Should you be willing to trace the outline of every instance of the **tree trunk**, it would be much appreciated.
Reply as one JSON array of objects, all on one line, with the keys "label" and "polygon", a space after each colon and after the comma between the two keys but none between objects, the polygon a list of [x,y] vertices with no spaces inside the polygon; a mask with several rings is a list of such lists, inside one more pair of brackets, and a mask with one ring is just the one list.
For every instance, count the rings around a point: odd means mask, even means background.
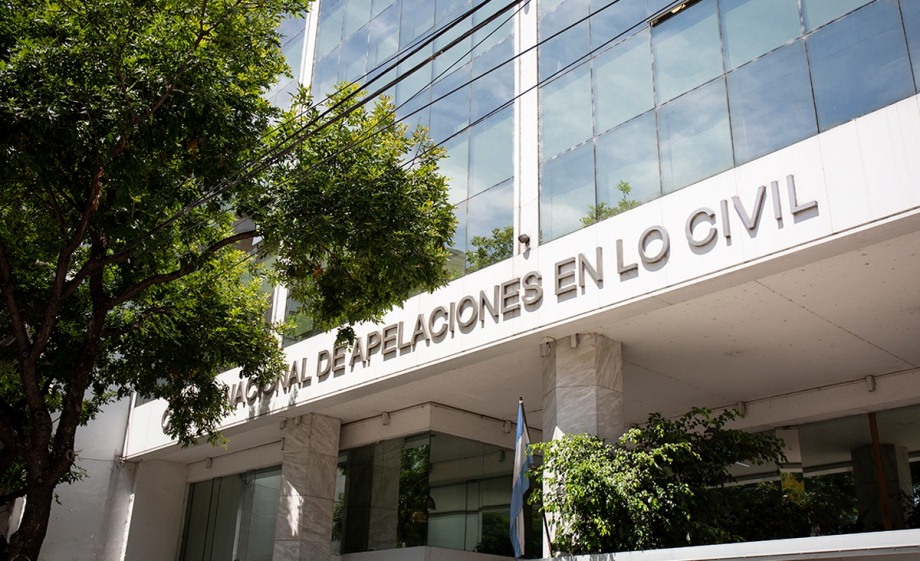
[{"label": "tree trunk", "polygon": [[22,520],[19,529],[11,536],[7,560],[12,561],[36,561],[46,534],[56,481],[44,481],[40,484],[34,482],[30,485]]}]

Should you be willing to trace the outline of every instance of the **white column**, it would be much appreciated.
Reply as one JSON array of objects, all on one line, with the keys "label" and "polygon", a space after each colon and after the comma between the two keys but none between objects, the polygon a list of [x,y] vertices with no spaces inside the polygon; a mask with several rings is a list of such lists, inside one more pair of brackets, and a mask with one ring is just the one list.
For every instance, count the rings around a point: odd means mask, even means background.
[{"label": "white column", "polygon": [[145,460],[137,464],[135,479],[133,507],[130,519],[130,526],[124,558],[133,561],[155,561],[178,558],[185,509],[184,508],[187,485],[187,469],[185,464],[155,460]]},{"label": "white column", "polygon": [[339,443],[340,421],[334,418],[313,414],[286,421],[284,430],[281,487],[273,557],[273,561],[322,561],[330,559],[337,460]]},{"label": "white column", "polygon": [[613,441],[620,437],[625,430],[625,422],[622,380],[622,345],[602,335],[589,333],[575,335],[544,344],[543,357],[543,434],[553,439],[569,433],[589,433]]}]

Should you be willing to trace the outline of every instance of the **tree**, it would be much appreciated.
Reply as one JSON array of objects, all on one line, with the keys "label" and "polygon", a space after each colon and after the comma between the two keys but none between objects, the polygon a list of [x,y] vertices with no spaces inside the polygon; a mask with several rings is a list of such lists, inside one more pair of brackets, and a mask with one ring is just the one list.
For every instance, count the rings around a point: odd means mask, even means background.
[{"label": "tree", "polygon": [[631,191],[631,187],[629,183],[625,181],[620,181],[617,186],[617,190],[621,192],[621,199],[616,206],[612,206],[602,201],[595,205],[588,205],[588,214],[584,216],[580,219],[582,225],[586,227],[636,207],[640,204],[640,202],[627,198]]},{"label": "tree", "polygon": [[492,229],[491,236],[473,236],[469,244],[475,249],[467,254],[467,270],[475,271],[506,259],[513,257],[513,226]]},{"label": "tree", "polygon": [[614,444],[589,435],[567,435],[558,440],[533,445],[544,453],[544,462],[536,471],[543,485],[542,508],[556,524],[553,546],[556,551],[580,554],[672,547],[733,541],[734,537],[727,530],[732,514],[718,498],[724,485],[733,480],[728,468],[738,462],[779,463],[783,461],[782,442],[771,433],[751,434],[724,426],[736,416],[731,410],[714,417],[708,410],[696,408],[676,419],[667,419],[657,413],[651,415],[645,425],[632,427]]},{"label": "tree", "polygon": [[[229,408],[215,373],[236,365],[262,384],[284,368],[276,332],[264,322],[266,302],[256,286],[263,278],[287,283],[320,327],[335,327],[375,319],[414,290],[435,288],[446,280],[444,262],[455,223],[443,179],[437,172],[438,151],[417,131],[409,135],[385,101],[366,111],[355,88],[346,88],[326,103],[327,114],[302,91],[291,110],[283,114],[263,97],[286,67],[276,30],[283,17],[306,11],[309,0],[267,0],[257,3],[234,0],[49,0],[8,0],[0,16],[0,302],[0,503],[25,494],[27,504],[19,531],[9,541],[9,558],[36,559],[44,538],[55,485],[74,476],[76,429],[111,399],[130,394],[169,400],[170,434],[187,446],[202,437],[219,442],[216,427]],[[261,250],[277,256],[273,267],[259,267],[248,250],[258,236]]]}]

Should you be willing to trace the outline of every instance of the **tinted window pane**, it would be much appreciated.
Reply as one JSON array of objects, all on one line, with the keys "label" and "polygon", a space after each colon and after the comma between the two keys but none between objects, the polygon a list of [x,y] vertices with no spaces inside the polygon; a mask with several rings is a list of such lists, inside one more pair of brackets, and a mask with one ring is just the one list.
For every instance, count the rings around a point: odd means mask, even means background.
[{"label": "tinted window pane", "polygon": [[733,68],[751,60],[801,35],[798,7],[796,0],[721,0],[722,22],[724,31],[726,60],[728,68]]},{"label": "tinted window pane", "polygon": [[352,33],[367,23],[370,18],[371,4],[371,0],[349,0],[345,2],[346,8],[343,32],[343,36],[347,37]]},{"label": "tinted window pane", "polygon": [[320,17],[318,24],[318,34],[316,52],[317,56],[322,56],[338,45],[342,37],[341,32],[344,16],[344,2],[339,2],[326,9],[326,4],[323,5],[324,10]]},{"label": "tinted window pane", "polygon": [[901,7],[913,69],[914,78],[919,90],[920,88],[920,2],[914,1],[906,1],[901,3]]},{"label": "tinted window pane", "polygon": [[403,47],[411,43],[417,38],[429,31],[432,27],[434,23],[434,11],[435,3],[430,0],[403,0],[402,5],[402,16],[400,28],[400,46]]},{"label": "tinted window pane", "polygon": [[663,22],[652,29],[652,40],[656,69],[656,80],[658,99],[662,103],[710,80],[723,73],[721,46],[715,0],[704,0]]},{"label": "tinted window pane", "polygon": [[368,36],[367,29],[364,28],[351,36],[347,41],[342,44],[340,55],[340,62],[338,76],[340,81],[359,81],[363,82],[362,78],[366,70],[366,64],[368,48]]},{"label": "tinted window pane", "polygon": [[[589,6],[587,0],[569,0],[540,21],[540,40],[545,42],[538,47],[539,61],[539,73],[540,79],[545,79],[559,72],[572,63],[585,57],[590,49],[590,31],[588,19],[578,24],[574,23],[587,17]],[[571,25],[575,26],[566,30]]]},{"label": "tinted window pane", "polygon": [[809,37],[808,42],[819,127],[822,131],[914,94],[914,89],[903,31],[896,2],[892,0],[881,0],[815,32]]},{"label": "tinted window pane", "polygon": [[659,113],[659,120],[662,184],[664,193],[668,193],[706,178],[731,167],[733,162],[724,80],[719,79],[662,107]]},{"label": "tinted window pane", "polygon": [[305,34],[302,30],[300,33],[296,34],[285,43],[282,48],[282,53],[288,65],[295,80],[300,79],[303,56],[304,38]]},{"label": "tinted window pane", "polygon": [[652,108],[654,104],[652,82],[651,55],[648,30],[618,45],[594,60],[595,97],[597,108],[597,131],[605,131],[627,120]]},{"label": "tinted window pane", "polygon": [[589,213],[591,205],[595,204],[594,164],[593,143],[588,143],[571,152],[567,153],[544,164],[541,176],[540,213],[541,240],[548,241],[582,228],[581,219]]},{"label": "tinted window pane", "polygon": [[[504,180],[511,177],[513,173],[513,114],[510,108],[501,112],[473,128],[471,132],[470,149],[470,183],[469,187],[471,196],[491,187]],[[509,212],[512,205],[508,205]]]},{"label": "tinted window pane", "polygon": [[454,212],[457,219],[457,223],[452,241],[450,245],[450,254],[448,258],[448,269],[453,279],[461,276],[465,273],[467,245],[467,200],[465,200],[454,208]]},{"label": "tinted window pane", "polygon": [[514,240],[513,233],[513,186],[511,180],[469,199],[468,204],[468,245],[466,257],[466,271],[475,271],[511,257],[513,253]]},{"label": "tinted window pane", "polygon": [[804,43],[798,41],[728,75],[728,91],[736,164],[741,164],[817,133],[817,126],[809,79]]},{"label": "tinted window pane", "polygon": [[338,60],[338,48],[324,57],[316,62],[312,79],[312,90],[314,96],[317,101],[323,100],[328,94],[332,93],[337,82]]},{"label": "tinted window pane", "polygon": [[[513,26],[512,15],[514,10],[509,10],[499,16],[490,23],[477,31],[473,35],[474,50],[472,55],[476,57],[488,51],[494,46],[512,35]],[[473,24],[480,24],[494,14],[506,4],[503,3],[492,2],[473,14]]]},{"label": "tinted window pane", "polygon": [[368,26],[369,34],[369,52],[368,67],[374,68],[384,63],[397,52],[398,48],[398,36],[397,32],[399,13],[397,6],[392,6],[373,19]]},{"label": "tinted window pane", "polygon": [[[656,120],[654,112],[650,112],[598,138],[596,150],[597,154],[597,189],[598,201],[616,208],[624,199],[640,203],[649,201],[661,195],[658,158],[658,148],[656,128]],[[623,193],[619,186],[624,181],[629,187],[629,193]]]},{"label": "tinted window pane", "polygon": [[514,98],[514,62],[510,61],[513,54],[512,40],[508,39],[501,44],[495,47],[485,54],[473,60],[472,73],[473,77],[480,77],[471,84],[471,122],[484,116],[510,100]]},{"label": "tinted window pane", "polygon": [[432,89],[431,125],[431,137],[437,142],[443,141],[467,125],[470,111],[470,88],[468,84],[470,77],[470,66],[468,65],[435,83]]},{"label": "tinted window pane", "polygon": [[467,187],[468,183],[469,153],[469,139],[467,134],[463,134],[444,144],[447,155],[439,163],[439,172],[447,178],[450,191],[450,202],[455,205],[468,197]]},{"label": "tinted window pane", "polygon": [[[469,62],[472,57],[472,37],[467,37],[436,58],[433,63],[434,67],[434,73],[436,76],[449,73]],[[435,40],[434,45],[435,50],[439,50],[454,42],[462,35],[471,29],[472,23],[471,18],[466,18],[437,39]]]},{"label": "tinted window pane", "polygon": [[619,35],[625,33],[644,22],[650,14],[647,14],[646,0],[620,0],[612,4],[609,0],[591,0],[591,44],[592,48],[597,48],[617,40]]},{"label": "tinted window pane", "polygon": [[[802,0],[804,17],[806,29],[810,31],[859,7],[868,3],[871,0]],[[907,0],[911,2],[915,0]]]},{"label": "tinted window pane", "polygon": [[541,158],[547,159],[591,137],[592,131],[590,75],[588,63],[584,63],[569,73],[543,87],[541,91],[541,112],[542,124],[541,137],[542,147]]}]

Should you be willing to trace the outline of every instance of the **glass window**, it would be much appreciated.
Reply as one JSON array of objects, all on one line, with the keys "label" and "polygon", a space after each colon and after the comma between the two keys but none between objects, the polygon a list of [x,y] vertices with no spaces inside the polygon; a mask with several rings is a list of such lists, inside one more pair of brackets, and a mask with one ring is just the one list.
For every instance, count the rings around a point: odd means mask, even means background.
[{"label": "glass window", "polygon": [[819,128],[823,131],[914,94],[914,89],[903,30],[896,0],[881,0],[817,31],[807,39]]},{"label": "glass window", "polygon": [[439,25],[451,21],[456,17],[460,15],[461,10],[468,9],[469,7],[469,0],[435,0],[436,6],[435,11],[436,21]]},{"label": "glass window", "polygon": [[596,150],[597,158],[597,178],[598,204],[603,203],[612,209],[617,209],[617,213],[627,210],[633,206],[660,197],[661,193],[658,159],[658,147],[655,112],[649,112],[598,138]]},{"label": "glass window", "polygon": [[342,30],[344,15],[344,8],[345,2],[336,2],[327,8],[327,3],[323,3],[323,9],[318,24],[318,34],[316,52],[318,58],[328,53],[339,44],[342,38]]},{"label": "glass window", "polygon": [[541,175],[540,213],[541,237],[542,241],[549,241],[579,229],[583,226],[582,218],[589,215],[592,205],[595,205],[594,160],[593,143],[587,143],[574,150],[545,163]]},{"label": "glass window", "polygon": [[439,172],[447,178],[450,191],[450,202],[455,205],[468,197],[469,139],[469,134],[461,134],[444,144],[446,155],[439,163]]},{"label": "glass window", "polygon": [[368,26],[369,36],[369,45],[368,68],[375,68],[389,61],[388,59],[398,52],[398,22],[399,15],[398,6],[391,6],[371,21]]},{"label": "glass window", "polygon": [[731,167],[733,162],[724,79],[718,79],[705,86],[685,95],[662,107],[659,111],[659,122],[662,184],[664,193],[669,193],[715,174]]},{"label": "glass window", "polygon": [[920,90],[920,2],[912,1],[901,2],[901,7],[913,71],[916,86]]},{"label": "glass window", "polygon": [[371,15],[372,18],[375,17],[387,8],[394,4],[394,0],[372,0]]},{"label": "glass window", "polygon": [[[435,76],[445,75],[461,67],[472,60],[472,36],[464,39],[436,58],[433,62]],[[452,43],[471,29],[472,23],[471,18],[466,18],[434,41],[434,50],[439,50]]]},{"label": "glass window", "polygon": [[366,65],[368,50],[368,33],[367,28],[362,28],[342,44],[340,52],[340,62],[338,76],[340,81],[355,82],[363,82],[363,78],[366,70]]},{"label": "glass window", "polygon": [[734,68],[786,43],[800,36],[801,30],[797,0],[721,0],[722,22],[724,32],[726,63],[728,68]]},{"label": "glass window", "polygon": [[281,468],[273,468],[229,476],[193,484],[190,488],[181,556],[181,561],[209,561],[215,559],[232,559],[242,561],[270,561],[272,557],[280,491]]},{"label": "glass window", "polygon": [[651,14],[647,13],[646,0],[621,0],[611,4],[610,0],[591,0],[591,11],[592,15],[590,20],[591,36],[591,47],[595,49],[600,48],[609,43],[616,42],[620,34],[628,32],[636,26],[643,23]]},{"label": "glass window", "polygon": [[797,41],[731,73],[728,77],[728,88],[732,133],[735,152],[735,163],[739,165],[813,135],[818,132],[803,40]]},{"label": "glass window", "polygon": [[332,94],[337,83],[338,61],[339,50],[335,49],[324,57],[315,63],[314,72],[312,78],[312,91],[315,99],[318,101],[325,99],[327,95]]},{"label": "glass window", "polygon": [[[587,56],[590,49],[590,27],[587,18],[589,5],[587,0],[568,0],[553,12],[543,17],[540,23],[540,40],[545,42],[538,47],[539,63],[539,78],[544,80],[561,71],[571,64]],[[583,19],[582,23],[574,23]],[[570,25],[575,25],[567,30]]]},{"label": "glass window", "polygon": [[[477,57],[485,53],[504,40],[512,35],[513,25],[513,10],[508,10],[485,26],[473,33],[473,39],[474,47],[473,56]],[[504,7],[504,3],[491,2],[473,14],[473,24],[479,24],[495,14],[500,8]],[[509,44],[508,56],[513,54],[513,47]]]},{"label": "glass window", "polygon": [[402,16],[400,26],[400,47],[405,47],[427,32],[433,27],[434,21],[434,11],[435,3],[430,0],[403,0],[402,5]]},{"label": "glass window", "polygon": [[722,74],[723,70],[719,28],[715,0],[703,0],[652,28],[652,41],[655,64],[655,73],[658,99],[661,104]]},{"label": "glass window", "polygon": [[468,199],[467,232],[468,240],[466,257],[467,270],[472,271],[480,269],[509,258],[513,256],[513,182],[510,180]]},{"label": "glass window", "polygon": [[447,268],[451,279],[458,278],[465,274],[467,258],[467,219],[468,215],[467,208],[468,207],[467,200],[464,200],[455,206],[454,211],[457,222],[454,235],[450,244]]},{"label": "glass window", "polygon": [[459,70],[443,78],[432,86],[431,128],[430,132],[432,139],[436,142],[442,142],[467,126],[470,112],[470,88],[469,84],[471,68],[469,64]]},{"label": "glass window", "polygon": [[611,49],[596,59],[594,63],[595,95],[597,110],[597,132],[605,131],[654,107],[654,97],[652,83],[652,68],[649,32],[645,31]]},{"label": "glass window", "polygon": [[470,121],[473,122],[493,111],[514,98],[514,63],[511,59],[513,47],[512,40],[508,39],[501,44],[495,47],[485,54],[473,60],[472,67],[472,77],[480,77],[471,84],[471,110]]},{"label": "glass window", "polygon": [[592,121],[590,71],[588,62],[583,64],[541,88],[541,157],[545,160],[592,137]]},{"label": "glass window", "polygon": [[302,30],[300,33],[293,36],[285,42],[282,48],[282,53],[294,79],[299,82],[302,68],[304,40],[305,34]]},{"label": "glass window", "polygon": [[[472,129],[470,144],[470,174],[469,191],[471,196],[483,191],[512,176],[513,172],[513,113],[511,108],[507,108]],[[509,209],[514,205],[508,204]]]},{"label": "glass window", "polygon": [[348,37],[358,29],[367,24],[370,19],[371,4],[373,0],[347,0],[345,3],[346,9],[343,27],[343,37]]},{"label": "glass window", "polygon": [[810,31],[843,15],[867,3],[872,0],[802,0],[804,17],[806,29]]}]

